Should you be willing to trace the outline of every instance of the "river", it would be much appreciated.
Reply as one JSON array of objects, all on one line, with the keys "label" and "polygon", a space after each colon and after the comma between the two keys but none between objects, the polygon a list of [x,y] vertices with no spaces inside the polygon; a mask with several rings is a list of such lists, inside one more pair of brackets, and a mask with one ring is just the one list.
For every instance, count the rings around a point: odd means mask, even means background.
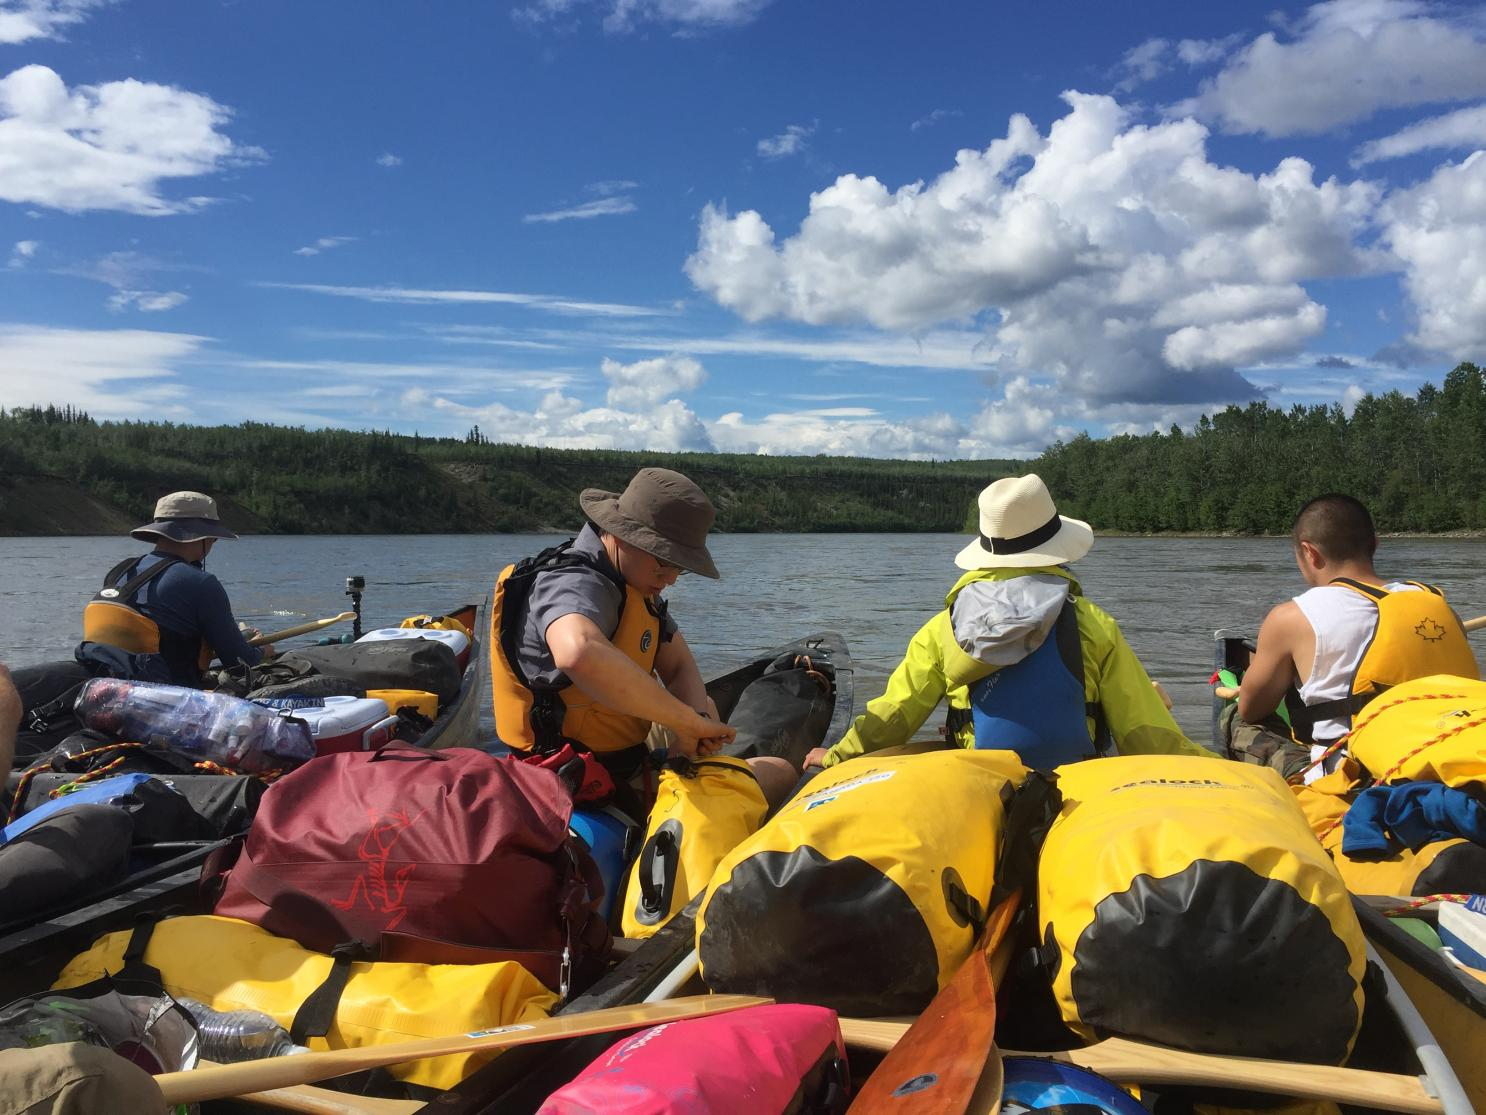
[{"label": "river", "polygon": [[[681,578],[668,598],[706,677],[724,671],[752,654],[813,630],[837,630],[847,638],[855,661],[857,707],[878,693],[914,631],[938,608],[958,573],[951,560],[966,539],[957,535],[833,534],[825,535],[717,535],[709,542],[723,579]],[[1089,596],[1116,617],[1147,669],[1173,696],[1178,723],[1197,741],[1208,737],[1212,634],[1220,626],[1253,632],[1271,604],[1303,589],[1286,539],[1099,538],[1092,551],[1072,568]],[[415,536],[256,536],[217,544],[207,565],[226,584],[238,618],[267,631],[345,610],[344,578],[365,575],[364,615],[367,627],[389,625],[414,612],[445,610],[486,596],[502,565],[561,540],[558,536],[508,535]],[[80,635],[80,611],[112,564],[143,547],[127,538],[0,538],[0,661],[14,667],[68,656]],[[1486,539],[1384,539],[1380,547],[1380,572],[1438,583],[1463,618],[1486,614]]]}]

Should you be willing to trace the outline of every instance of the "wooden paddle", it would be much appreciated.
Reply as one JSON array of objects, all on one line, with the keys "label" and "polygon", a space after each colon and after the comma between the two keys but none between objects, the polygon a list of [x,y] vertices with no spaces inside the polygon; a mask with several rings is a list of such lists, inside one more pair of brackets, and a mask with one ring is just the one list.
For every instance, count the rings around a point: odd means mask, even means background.
[{"label": "wooden paddle", "polygon": [[[993,911],[970,957],[912,1025],[904,1029],[878,1068],[869,1077],[849,1108],[849,1115],[963,1115],[979,1088],[989,1110],[1000,1110],[1000,1056],[994,1043],[996,1021],[995,982],[1001,972],[993,972],[993,954],[1002,953],[996,965],[1004,971],[1005,955],[1000,948],[1014,922],[1021,896],[1019,888],[1007,896]],[[982,1085],[982,1077],[989,1072],[993,1078]]]},{"label": "wooden paddle", "polygon": [[155,1077],[167,1106],[186,1104],[309,1083],[382,1066],[460,1053],[481,1052],[528,1044],[641,1027],[772,1003],[772,999],[735,995],[690,996],[660,1003],[622,1006],[467,1034],[340,1050],[314,1052],[164,1074]]},{"label": "wooden paddle", "polygon": [[[242,1101],[280,1110],[299,1112],[309,1115],[411,1115],[426,1108],[425,1102],[417,1100],[390,1099],[355,1095],[309,1085],[297,1085],[248,1094],[237,1098]],[[200,1062],[197,1072],[208,1066],[210,1062]]]},{"label": "wooden paddle", "polygon": [[335,616],[323,618],[274,632],[258,635],[248,640],[248,644],[252,646],[263,645],[287,638],[308,633],[333,624],[355,619],[355,612],[347,611]]},{"label": "wooden paddle", "polygon": [[[1336,1067],[1186,1052],[1112,1037],[1085,1048],[1049,1053],[1003,1051],[1004,1056],[1042,1057],[1085,1068],[1115,1080],[1149,1084],[1207,1085],[1350,1103],[1370,1108],[1420,1115],[1442,1115],[1441,1103],[1427,1093],[1418,1077]],[[847,1045],[888,1052],[898,1048],[912,1029],[905,1021],[841,1018],[840,1023]]]}]

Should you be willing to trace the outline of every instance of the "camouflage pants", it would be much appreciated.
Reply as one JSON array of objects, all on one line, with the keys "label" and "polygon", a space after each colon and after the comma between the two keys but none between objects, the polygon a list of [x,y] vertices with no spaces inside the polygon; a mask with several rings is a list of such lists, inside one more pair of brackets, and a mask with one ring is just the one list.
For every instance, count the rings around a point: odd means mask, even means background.
[{"label": "camouflage pants", "polygon": [[1274,769],[1286,780],[1299,774],[1310,762],[1309,748],[1297,742],[1288,734],[1283,723],[1271,718],[1260,724],[1253,724],[1238,718],[1236,701],[1223,711],[1220,724],[1228,758]]}]

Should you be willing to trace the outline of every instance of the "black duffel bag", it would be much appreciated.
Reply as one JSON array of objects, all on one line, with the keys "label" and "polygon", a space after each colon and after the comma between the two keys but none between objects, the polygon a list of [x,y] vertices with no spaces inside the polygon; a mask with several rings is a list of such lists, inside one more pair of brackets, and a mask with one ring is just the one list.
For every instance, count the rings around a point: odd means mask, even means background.
[{"label": "black duffel bag", "polygon": [[[150,782],[142,784],[132,796],[135,800],[125,808],[135,816],[135,845],[181,841],[217,839],[247,832],[267,786],[261,779],[245,775],[160,773]],[[52,791],[77,778],[68,773],[36,773],[27,783],[21,814],[47,802]]]},{"label": "black duffel bag", "polygon": [[742,692],[726,720],[737,732],[734,742],[723,749],[724,754],[741,758],[773,756],[784,758],[799,768],[809,750],[821,744],[833,713],[834,668],[827,662],[815,663],[806,656],[792,653],[779,657]]},{"label": "black duffel bag", "polygon": [[125,811],[109,805],[81,804],[42,820],[0,848],[0,921],[11,924],[54,905],[84,897],[125,875],[135,819]]},{"label": "black duffel bag", "polygon": [[14,668],[11,675],[21,701],[23,713],[14,751],[13,768],[23,768],[81,727],[72,711],[72,703],[81,687],[93,675],[74,659]]},{"label": "black duffel bag", "polygon": [[313,647],[286,653],[282,659],[294,664],[309,662],[317,673],[347,679],[364,690],[387,689],[411,689],[437,693],[441,707],[453,701],[460,691],[462,676],[455,653],[444,643],[432,639],[415,638]]}]

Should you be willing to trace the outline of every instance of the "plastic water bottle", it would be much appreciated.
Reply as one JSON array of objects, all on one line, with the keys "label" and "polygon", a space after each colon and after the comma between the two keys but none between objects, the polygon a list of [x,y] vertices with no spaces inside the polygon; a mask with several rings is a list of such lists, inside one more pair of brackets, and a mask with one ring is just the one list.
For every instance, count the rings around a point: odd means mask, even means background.
[{"label": "plastic water bottle", "polygon": [[266,1014],[246,1009],[218,1011],[192,999],[178,999],[179,1004],[191,1014],[199,1029],[200,1056],[206,1060],[225,1064],[305,1052],[307,1048],[294,1043],[287,1031]]},{"label": "plastic water bottle", "polygon": [[75,704],[75,713],[85,726],[110,735],[117,740],[154,744],[199,760],[207,760],[238,771],[257,772],[295,765],[315,756],[315,746],[308,724],[241,698],[218,692],[108,678],[94,678],[84,685]]}]

